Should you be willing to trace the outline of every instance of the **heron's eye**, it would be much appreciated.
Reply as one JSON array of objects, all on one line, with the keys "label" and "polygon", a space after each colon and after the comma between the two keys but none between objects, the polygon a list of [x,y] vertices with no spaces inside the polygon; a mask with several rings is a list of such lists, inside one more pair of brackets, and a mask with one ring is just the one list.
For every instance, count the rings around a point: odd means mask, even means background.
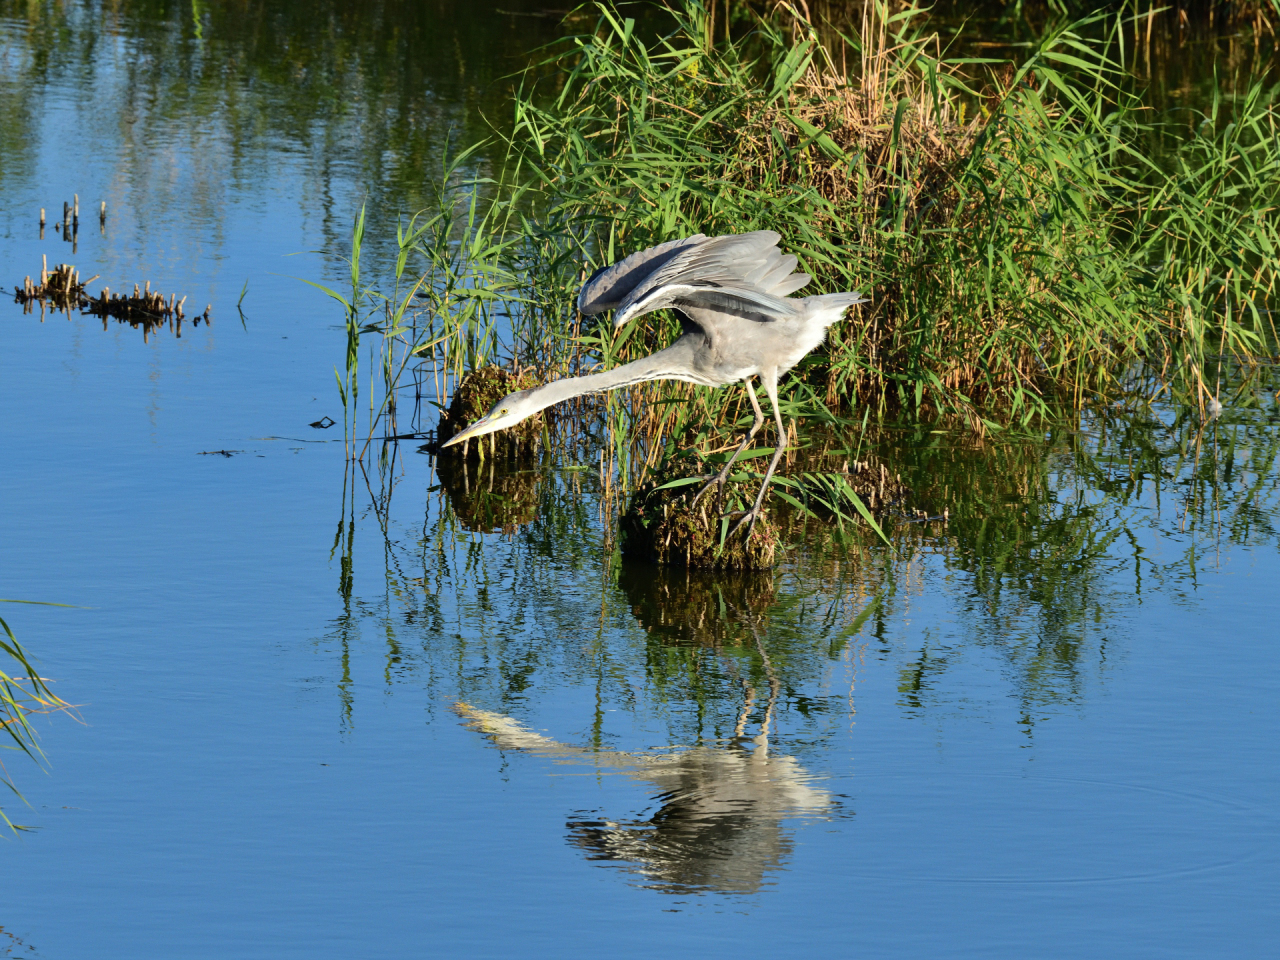
[{"label": "heron's eye", "polygon": [[499,410],[499,416],[506,416],[509,412],[509,408],[503,408]]}]

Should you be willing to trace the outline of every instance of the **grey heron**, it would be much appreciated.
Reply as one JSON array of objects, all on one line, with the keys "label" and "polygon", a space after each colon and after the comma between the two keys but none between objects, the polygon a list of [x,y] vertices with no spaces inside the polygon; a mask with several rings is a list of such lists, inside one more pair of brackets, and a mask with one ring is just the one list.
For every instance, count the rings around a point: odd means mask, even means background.
[{"label": "grey heron", "polygon": [[743,380],[755,415],[753,424],[723,468],[693,499],[727,478],[733,464],[766,422],[752,380],[759,378],[768,394],[778,433],[778,443],[753,506],[734,526],[734,533],[746,523],[748,537],[761,511],[766,491],[786,446],[787,432],[778,405],[778,379],[824,340],[827,328],[842,318],[848,307],[866,300],[855,291],[800,298],[789,297],[810,282],[810,275],[794,272],[798,260],[777,250],[779,234],[768,230],[708,238],[701,234],[652,247],[599,270],[582,286],[577,303],[581,314],[591,316],[613,309],[615,329],[644,314],[666,308],[674,310],[683,332],[671,345],[649,356],[607,371],[559,380],[507,395],[485,416],[450,438],[445,447],[507,428],[556,403],[590,393],[599,393],[654,380],[677,380],[716,388]]}]

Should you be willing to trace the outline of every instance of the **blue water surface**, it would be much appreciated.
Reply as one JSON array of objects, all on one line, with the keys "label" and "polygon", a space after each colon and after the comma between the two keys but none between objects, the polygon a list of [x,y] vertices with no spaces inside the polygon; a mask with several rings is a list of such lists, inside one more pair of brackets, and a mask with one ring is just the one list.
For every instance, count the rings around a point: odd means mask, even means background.
[{"label": "blue water surface", "polygon": [[[7,955],[58,958],[531,956],[741,956],[748,951],[869,957],[1268,957],[1279,934],[1280,866],[1275,398],[1246,391],[1218,422],[1172,407],[1082,417],[1074,432],[1006,441],[1035,484],[1010,487],[985,518],[963,476],[999,474],[966,438],[927,432],[902,444],[954,450],[949,523],[895,528],[895,549],[852,560],[795,550],[766,581],[706,580],[619,563],[592,473],[547,460],[529,483],[534,507],[504,529],[471,522],[415,442],[353,471],[333,433],[307,424],[342,414],[333,376],[345,339],[334,303],[293,276],[339,282],[350,222],[367,201],[376,223],[394,217],[397,177],[423,177],[460,115],[503,99],[496,51],[478,93],[464,81],[444,23],[508,46],[555,31],[554,22],[447,4],[414,27],[439,41],[411,92],[436,110],[409,123],[373,81],[338,107],[290,105],[298,78],[217,18],[68,4],[54,48],[24,7],[4,6],[3,98],[26,126],[0,152],[0,259],[8,286],[63,261],[119,291],[141,281],[213,307],[213,324],[148,333],[116,322],[0,306],[0,595],[76,606],[5,606],[1,612],[76,713],[38,718],[48,772],[12,753],[5,764],[30,806],[9,798],[4,811],[32,830],[0,842],[10,880],[0,918]],[[379,27],[314,6],[329,47],[271,6],[252,8],[311,72],[393,60]],[[83,208],[75,249],[37,219],[76,192]],[[204,89],[201,57],[235,59],[254,67]],[[416,165],[389,163],[387,152],[417,135],[433,143]],[[386,270],[385,240],[372,240],[369,270]],[[1144,449],[1161,470],[1141,477],[1131,466]]]}]

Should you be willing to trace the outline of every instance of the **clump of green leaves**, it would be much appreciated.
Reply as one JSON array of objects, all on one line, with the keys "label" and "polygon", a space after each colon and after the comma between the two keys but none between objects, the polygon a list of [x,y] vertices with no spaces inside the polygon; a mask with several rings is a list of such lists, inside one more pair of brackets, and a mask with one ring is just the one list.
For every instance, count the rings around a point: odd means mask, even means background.
[{"label": "clump of green leaves", "polygon": [[693,483],[701,484],[705,478],[672,477],[660,473],[654,480],[637,490],[620,522],[621,548],[624,556],[669,566],[724,570],[757,570],[772,567],[779,544],[779,538],[767,516],[758,519],[752,536],[729,535],[738,515],[750,506],[757,488],[755,483],[730,480],[720,495],[703,498],[696,504],[692,502]]}]

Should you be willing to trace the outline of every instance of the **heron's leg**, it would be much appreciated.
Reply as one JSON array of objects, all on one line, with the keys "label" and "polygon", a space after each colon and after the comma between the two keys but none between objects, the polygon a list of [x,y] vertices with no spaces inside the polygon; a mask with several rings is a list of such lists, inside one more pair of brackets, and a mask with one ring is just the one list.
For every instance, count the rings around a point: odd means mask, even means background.
[{"label": "heron's leg", "polygon": [[751,402],[755,415],[755,419],[752,426],[743,438],[737,449],[732,455],[718,474],[699,490],[689,505],[694,506],[712,487],[722,485],[727,478],[734,462],[752,441],[765,422],[764,414],[759,404],[751,377],[747,377],[744,382],[747,395]]},{"label": "heron's leg", "polygon": [[787,444],[787,432],[778,406],[777,387],[777,369],[764,373],[761,377],[770,400],[778,431],[778,443],[766,473],[758,495],[752,509],[742,516],[730,532],[730,536],[736,533],[743,525],[747,523],[747,538],[751,535],[756,519],[760,516],[766,491]]}]

